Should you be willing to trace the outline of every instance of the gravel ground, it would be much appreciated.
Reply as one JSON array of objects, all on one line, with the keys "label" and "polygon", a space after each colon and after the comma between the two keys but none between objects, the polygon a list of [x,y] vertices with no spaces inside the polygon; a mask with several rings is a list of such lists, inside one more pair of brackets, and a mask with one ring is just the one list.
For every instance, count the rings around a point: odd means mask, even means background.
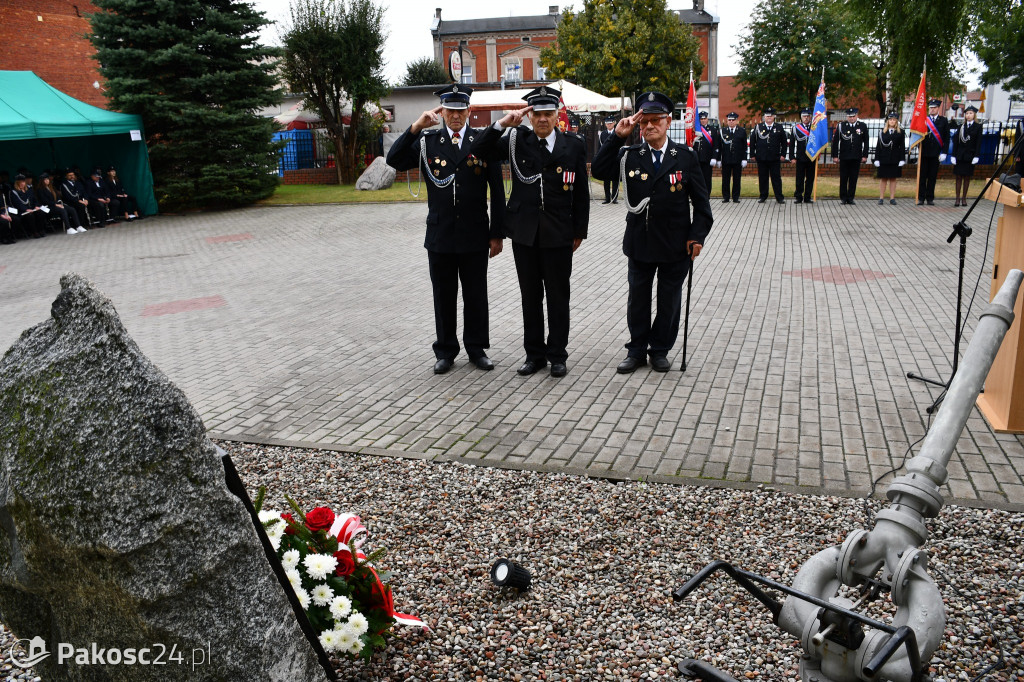
[{"label": "gravel ground", "polygon": [[[389,550],[379,564],[391,572],[396,609],[421,616],[431,627],[427,632],[403,626],[369,665],[344,659],[336,662],[340,680],[649,680],[681,677],[676,667],[685,657],[705,660],[739,679],[796,681],[800,651],[795,639],[773,625],[768,611],[725,577],[713,577],[682,603],[673,603],[669,593],[711,560],[721,559],[789,585],[807,558],[864,526],[881,503],[844,498],[784,494],[760,488],[752,491],[604,481],[573,476],[480,468],[460,464],[354,455],[334,452],[223,443],[252,492],[266,484],[268,508],[285,508],[285,493],[307,509],[319,505],[360,515],[370,532],[369,547]],[[987,680],[1024,680],[1022,643],[1024,514],[946,506],[929,525],[930,568],[947,603],[946,637],[930,663],[936,680],[971,680],[1000,655],[991,633],[995,633],[1007,664]],[[499,557],[508,557],[532,571],[533,587],[522,595],[495,587],[489,580],[490,565]],[[1,673],[8,676],[9,632],[0,628]],[[890,610],[883,603],[871,615],[883,619]],[[30,671],[6,679],[36,680]]]}]

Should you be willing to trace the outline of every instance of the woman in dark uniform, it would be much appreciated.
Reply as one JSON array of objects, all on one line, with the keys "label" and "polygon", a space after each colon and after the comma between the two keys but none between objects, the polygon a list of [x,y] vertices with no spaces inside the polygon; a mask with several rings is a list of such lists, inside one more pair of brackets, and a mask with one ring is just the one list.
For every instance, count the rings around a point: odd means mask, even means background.
[{"label": "woman in dark uniform", "polygon": [[885,124],[876,142],[874,164],[877,170],[877,175],[880,180],[880,197],[877,204],[884,204],[884,197],[887,183],[889,187],[890,204],[896,205],[895,194],[898,178],[902,177],[902,168],[905,164],[905,138],[896,113],[891,111],[887,116]]},{"label": "woman in dark uniform", "polygon": [[974,171],[974,167],[979,161],[980,146],[982,131],[982,125],[975,121],[977,110],[974,106],[968,106],[965,111],[965,121],[958,131],[952,134],[953,140],[952,161],[956,183],[956,201],[954,206],[966,206],[968,189]]}]

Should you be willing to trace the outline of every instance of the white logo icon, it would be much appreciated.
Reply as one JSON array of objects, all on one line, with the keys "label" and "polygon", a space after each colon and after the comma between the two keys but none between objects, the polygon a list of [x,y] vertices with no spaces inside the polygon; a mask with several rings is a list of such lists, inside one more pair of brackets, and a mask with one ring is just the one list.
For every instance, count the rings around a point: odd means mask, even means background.
[{"label": "white logo icon", "polygon": [[[42,637],[37,636],[30,640],[25,639],[17,640],[11,649],[11,660],[14,665],[20,668],[30,668],[46,658],[50,655],[46,648],[46,644]],[[20,660],[15,654],[14,647],[23,642],[28,642],[27,648],[28,652],[27,658]]]}]

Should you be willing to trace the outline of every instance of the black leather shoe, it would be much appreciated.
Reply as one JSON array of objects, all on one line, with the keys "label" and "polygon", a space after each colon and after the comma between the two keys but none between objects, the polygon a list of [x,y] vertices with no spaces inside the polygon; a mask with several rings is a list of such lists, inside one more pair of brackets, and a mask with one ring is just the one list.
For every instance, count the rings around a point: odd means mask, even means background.
[{"label": "black leather shoe", "polygon": [[603,205],[611,203],[610,200],[605,200],[601,202],[602,204]]},{"label": "black leather shoe", "polygon": [[610,203],[615,204],[619,203],[616,201],[618,200],[614,200]]},{"label": "black leather shoe", "polygon": [[740,203],[740,199],[736,198],[731,200],[733,201],[731,202],[736,203]]},{"label": "black leather shoe", "polygon": [[855,200],[851,199],[848,202],[849,205],[855,205]]},{"label": "black leather shoe", "polygon": [[671,366],[671,362],[665,356],[660,356],[656,357],[651,357],[651,366],[654,371],[661,372],[666,372],[670,370]]},{"label": "black leather shoe", "polygon": [[522,376],[529,376],[544,368],[547,363],[543,360],[527,360],[516,372]]},{"label": "black leather shoe", "polygon": [[447,372],[451,369],[453,365],[453,360],[446,358],[438,359],[434,366],[433,370],[435,374],[443,374]]},{"label": "black leather shoe", "polygon": [[795,204],[802,204],[803,202],[802,198],[796,198],[794,201]]},{"label": "black leather shoe", "polygon": [[926,202],[928,206],[933,206],[935,205],[933,200],[927,200]]},{"label": "black leather shoe", "polygon": [[785,200],[783,199],[779,199],[777,198],[776,200],[778,204],[784,204],[785,202]]},{"label": "black leather shoe", "polygon": [[765,203],[767,199],[767,197],[762,197],[758,199],[758,203]]},{"label": "black leather shoe", "polygon": [[472,359],[473,364],[477,367],[482,370],[493,370],[494,366],[493,362],[485,355]]},{"label": "black leather shoe", "polygon": [[558,378],[566,376],[567,368],[565,363],[560,363],[555,362],[551,363],[550,376]]},{"label": "black leather shoe", "polygon": [[645,358],[638,358],[631,356],[627,356],[623,361],[619,363],[616,369],[618,373],[626,374],[634,372],[638,368],[647,364]]}]

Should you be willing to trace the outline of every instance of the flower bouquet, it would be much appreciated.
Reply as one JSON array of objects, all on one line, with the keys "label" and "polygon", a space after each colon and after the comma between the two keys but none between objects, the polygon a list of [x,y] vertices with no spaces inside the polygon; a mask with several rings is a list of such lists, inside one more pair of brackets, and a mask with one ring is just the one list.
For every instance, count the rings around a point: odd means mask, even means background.
[{"label": "flower bouquet", "polygon": [[336,516],[328,507],[317,507],[305,514],[291,498],[285,496],[294,513],[282,513],[272,510],[261,510],[266,488],[260,488],[255,505],[259,518],[285,570],[287,578],[310,622],[319,635],[320,642],[326,652],[369,660],[376,649],[385,647],[385,638],[396,623],[426,627],[418,618],[395,612],[390,588],[386,583],[390,573],[376,570],[373,564],[385,554],[381,547],[366,555],[361,548],[369,534],[358,517],[350,514]]}]

